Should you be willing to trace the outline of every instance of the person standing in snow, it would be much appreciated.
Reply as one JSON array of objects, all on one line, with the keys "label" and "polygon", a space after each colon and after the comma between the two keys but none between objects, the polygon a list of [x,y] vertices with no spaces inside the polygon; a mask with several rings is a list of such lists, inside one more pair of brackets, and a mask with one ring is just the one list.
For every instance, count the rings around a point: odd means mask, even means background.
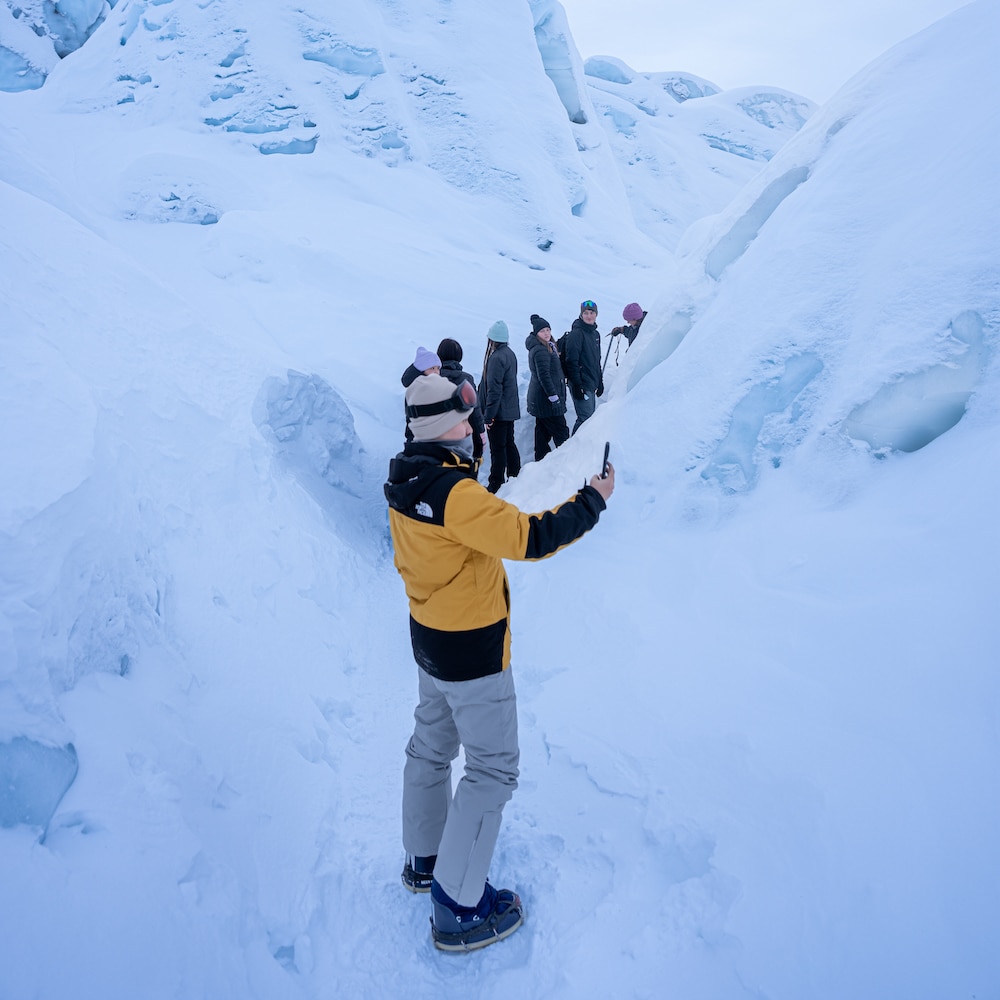
[{"label": "person standing in snow", "polygon": [[559,357],[548,321],[533,313],[530,318],[532,329],[525,342],[531,376],[527,393],[527,409],[529,414],[535,417],[534,444],[535,462],[540,461],[552,448],[560,447],[569,437],[569,431],[564,414],[566,410],[566,384]]},{"label": "person standing in snow", "polygon": [[[433,944],[443,951],[465,951],[484,947],[511,935],[524,921],[523,905],[516,891],[494,888],[487,880],[504,808],[517,786],[519,757],[516,699],[511,668],[510,590],[502,559],[540,560],[576,541],[595,526],[614,489],[614,469],[609,465],[606,478],[595,476],[569,500],[541,514],[527,514],[493,495],[472,476],[472,429],[468,419],[477,399],[473,388],[432,374],[415,378],[405,395],[413,438],[391,462],[385,487],[396,567],[403,580],[409,604],[411,644],[417,665],[419,697],[413,733],[407,745],[403,779],[402,823],[405,860],[401,882],[413,892],[431,892]],[[463,746],[466,771],[452,793],[451,765]]]},{"label": "person standing in snow", "polygon": [[[462,368],[463,350],[459,342],[451,338],[443,338],[438,346],[437,355],[441,362],[440,374],[456,385],[464,380],[475,388],[474,377]],[[473,456],[477,473],[482,460],[484,447],[485,425],[482,412],[478,402],[469,416],[469,421],[473,431]]]},{"label": "person standing in snow", "polygon": [[509,345],[509,331],[503,320],[493,323],[488,332],[488,343],[479,390],[491,456],[488,490],[496,494],[507,478],[515,478],[521,470],[521,461],[514,434],[514,423],[521,416],[517,385],[517,359]]},{"label": "person standing in snow", "polygon": [[625,306],[623,310],[623,318],[626,322],[624,326],[614,327],[611,332],[612,336],[623,336],[627,339],[629,348],[637,337],[641,325],[647,314],[638,303],[633,302]]},{"label": "person standing in snow", "polygon": [[[421,375],[441,373],[442,362],[438,355],[421,346],[417,350],[414,360],[404,371],[400,380],[405,389],[410,386],[415,379]],[[405,440],[410,440],[412,436],[407,417],[404,435]]]},{"label": "person standing in snow", "polygon": [[602,395],[604,390],[602,367],[600,353],[600,334],[597,327],[598,310],[595,302],[588,299],[581,303],[579,316],[573,323],[567,337],[565,353],[566,358],[565,371],[576,415],[576,420],[572,429],[573,435],[584,422],[592,416],[596,408],[596,399]]},{"label": "person standing in snow", "polygon": [[417,376],[424,374],[440,373],[442,365],[439,355],[421,346],[417,350],[413,363],[408,366],[401,377],[401,382],[405,388],[409,386]]}]

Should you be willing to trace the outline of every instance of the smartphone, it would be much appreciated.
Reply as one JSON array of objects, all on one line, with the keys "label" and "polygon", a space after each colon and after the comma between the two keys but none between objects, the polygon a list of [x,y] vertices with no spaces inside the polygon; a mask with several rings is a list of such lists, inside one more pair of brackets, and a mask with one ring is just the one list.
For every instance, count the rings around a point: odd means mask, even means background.
[{"label": "smartphone", "polygon": [[606,441],[605,445],[601,476],[602,479],[607,478],[609,470],[608,466],[609,464],[609,457],[610,443]]}]

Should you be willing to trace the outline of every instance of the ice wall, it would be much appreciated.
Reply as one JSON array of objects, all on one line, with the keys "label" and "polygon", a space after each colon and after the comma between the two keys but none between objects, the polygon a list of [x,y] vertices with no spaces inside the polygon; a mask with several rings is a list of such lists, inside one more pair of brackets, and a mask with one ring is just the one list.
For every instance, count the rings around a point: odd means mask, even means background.
[{"label": "ice wall", "polygon": [[44,832],[63,797],[75,779],[78,771],[78,759],[74,745],[51,746],[20,736],[0,744],[0,826],[11,827],[21,824],[41,828]]}]

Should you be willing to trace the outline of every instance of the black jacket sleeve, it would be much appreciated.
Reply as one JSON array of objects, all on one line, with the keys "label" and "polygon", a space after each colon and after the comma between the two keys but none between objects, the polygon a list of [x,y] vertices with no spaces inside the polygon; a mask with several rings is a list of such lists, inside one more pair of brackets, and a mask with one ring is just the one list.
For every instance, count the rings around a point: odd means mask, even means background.
[{"label": "black jacket sleeve", "polygon": [[596,525],[600,515],[606,508],[606,503],[599,493],[589,484],[581,488],[573,499],[553,510],[530,516],[530,528],[524,559],[529,560],[545,558],[565,546],[574,542]]}]

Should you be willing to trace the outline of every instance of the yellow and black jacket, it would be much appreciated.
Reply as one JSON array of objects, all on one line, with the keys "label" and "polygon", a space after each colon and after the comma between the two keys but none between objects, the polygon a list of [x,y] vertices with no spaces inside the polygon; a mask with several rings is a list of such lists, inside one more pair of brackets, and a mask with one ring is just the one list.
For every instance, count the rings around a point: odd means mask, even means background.
[{"label": "yellow and black jacket", "polygon": [[397,569],[403,579],[410,606],[411,641],[416,662],[432,676],[451,681],[472,679],[505,670],[510,663],[509,587],[502,559],[537,560],[548,557],[581,537],[596,524],[606,505],[599,493],[588,484],[568,501],[545,513],[528,515],[490,493],[473,477],[472,464],[438,442],[409,442],[391,463],[385,490]]}]

